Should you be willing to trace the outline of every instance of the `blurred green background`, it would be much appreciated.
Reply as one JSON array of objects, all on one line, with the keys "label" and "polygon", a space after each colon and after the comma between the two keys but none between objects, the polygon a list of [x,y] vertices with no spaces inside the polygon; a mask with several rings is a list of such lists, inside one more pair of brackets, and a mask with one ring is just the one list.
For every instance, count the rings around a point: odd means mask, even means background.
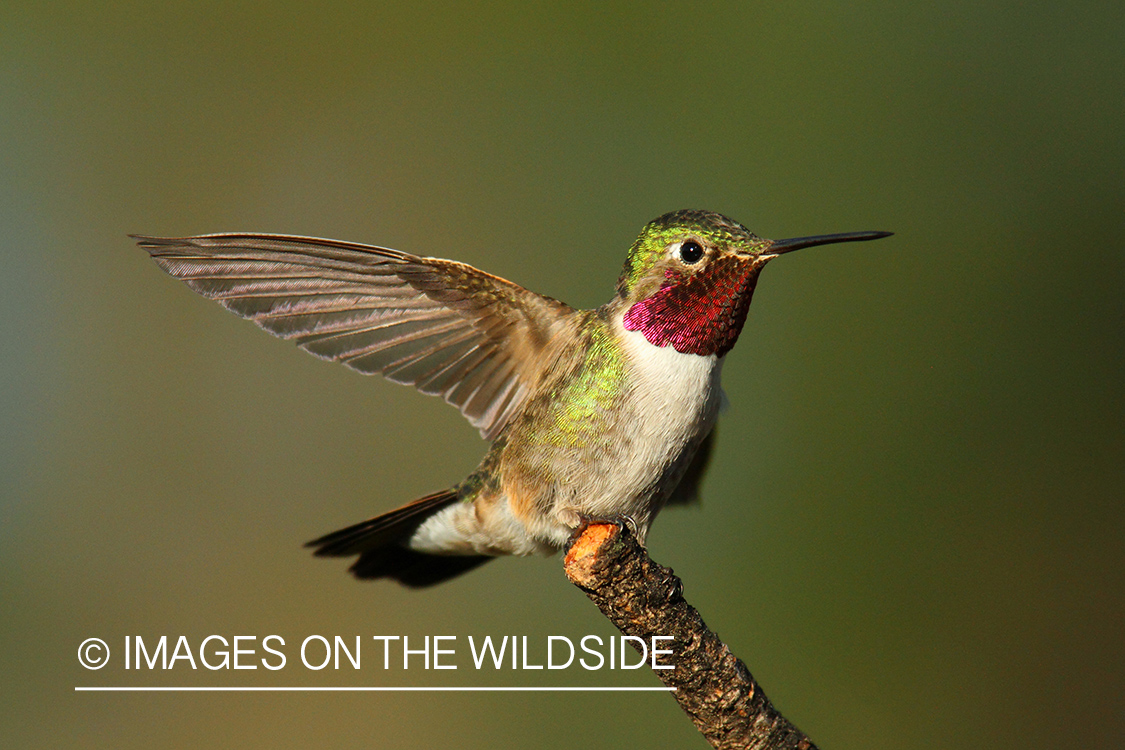
[{"label": "blurred green background", "polygon": [[[362,671],[307,672],[293,663],[304,635],[608,635],[614,631],[551,560],[502,560],[438,589],[417,592],[351,580],[342,561],[313,560],[300,543],[461,479],[485,448],[471,427],[442,402],[307,356],[166,278],[125,233],[182,234],[242,230],[327,236],[463,260],[579,306],[608,300],[626,249],[644,222],[673,208],[721,210],[768,238],[885,228],[893,240],[810,250],[774,262],[762,277],[747,327],[723,371],[730,400],[701,508],[665,512],[651,534],[650,552],[684,578],[687,597],[750,667],[781,710],[825,748],[1120,747],[1125,741],[1125,242],[1125,37],[1116,3],[939,3],[456,4],[13,2],[0,7],[0,393],[0,719],[8,747],[573,747],[705,747],[672,700],[661,694],[75,694],[75,685],[658,685],[651,672],[507,672],[381,670],[371,649]],[[124,672],[123,636],[270,635],[286,637],[291,664],[282,672]],[[109,668],[89,673],[74,658],[78,643],[93,635],[117,649]]]}]

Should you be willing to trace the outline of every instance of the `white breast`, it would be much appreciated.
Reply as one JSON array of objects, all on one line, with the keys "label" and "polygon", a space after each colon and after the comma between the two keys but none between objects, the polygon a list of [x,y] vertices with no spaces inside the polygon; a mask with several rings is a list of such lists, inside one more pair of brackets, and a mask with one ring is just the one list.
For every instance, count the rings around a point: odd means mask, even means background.
[{"label": "white breast", "polygon": [[698,431],[701,421],[709,428],[713,425],[721,398],[720,378],[722,359],[714,355],[704,356],[677,352],[672,346],[658,347],[650,344],[640,331],[623,331],[624,348],[633,365],[636,379],[635,406],[639,431],[657,443],[669,440],[675,442],[678,436],[685,436]]},{"label": "white breast", "polygon": [[620,316],[611,322],[629,364],[627,391],[619,416],[626,430],[580,449],[549,447],[548,461],[554,478],[544,490],[551,503],[551,512],[516,518],[508,501],[450,505],[422,525],[409,543],[415,550],[450,553],[521,554],[548,552],[562,547],[583,518],[612,519],[627,517],[633,521],[642,544],[657,512],[678,481],[691,455],[715,424],[723,397],[719,381],[722,358],[679,353],[672,347],[654,347],[641,333],[624,330]]},{"label": "white breast", "polygon": [[715,424],[723,397],[720,384],[722,358],[712,355],[683,354],[670,347],[654,347],[640,332],[624,330],[619,318],[611,322],[620,333],[624,354],[630,360],[632,377],[629,410],[628,458],[607,469],[601,478],[599,492],[593,493],[606,507],[584,509],[589,512],[613,515],[628,514],[637,522],[642,541],[654,516],[678,477],[670,479],[669,475],[684,468],[683,453],[693,451]]}]

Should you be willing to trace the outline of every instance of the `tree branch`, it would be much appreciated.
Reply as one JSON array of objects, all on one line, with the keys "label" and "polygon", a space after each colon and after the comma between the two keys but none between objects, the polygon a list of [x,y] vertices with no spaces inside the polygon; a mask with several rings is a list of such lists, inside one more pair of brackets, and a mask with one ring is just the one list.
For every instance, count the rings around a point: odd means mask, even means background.
[{"label": "tree branch", "polygon": [[675,688],[674,697],[713,747],[728,750],[747,748],[815,750],[815,745],[773,707],[742,661],[735,657],[718,636],[708,629],[697,611],[683,599],[681,582],[670,569],[653,562],[626,527],[598,522],[580,529],[565,556],[564,569],[570,581],[583,590],[624,635],[640,637],[649,644],[652,636],[673,636],[671,655],[661,657],[662,663],[674,665],[674,669],[653,670],[666,686]]}]

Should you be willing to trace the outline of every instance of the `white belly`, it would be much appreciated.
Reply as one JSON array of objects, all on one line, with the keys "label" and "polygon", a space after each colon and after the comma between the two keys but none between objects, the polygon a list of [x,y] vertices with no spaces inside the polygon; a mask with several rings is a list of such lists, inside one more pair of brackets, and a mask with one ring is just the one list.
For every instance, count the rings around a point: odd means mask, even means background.
[{"label": "white belly", "polygon": [[630,362],[631,390],[621,421],[629,427],[617,437],[617,444],[598,457],[586,456],[585,461],[598,461],[597,470],[580,472],[586,481],[563,492],[549,527],[535,531],[562,545],[581,517],[612,518],[626,516],[633,520],[642,544],[657,512],[676,485],[696,448],[713,427],[723,398],[720,383],[722,359],[714,355],[681,354],[672,347],[655,347],[639,332],[623,330],[619,320],[613,322],[620,333],[624,354]]},{"label": "white belly", "polygon": [[657,512],[678,483],[691,458],[716,421],[723,398],[719,380],[723,358],[679,353],[672,347],[655,347],[641,333],[623,330],[620,318],[614,321],[630,373],[627,393],[615,418],[625,429],[592,437],[578,449],[550,448],[551,479],[545,482],[542,511],[517,517],[507,496],[450,506],[422,524],[409,545],[421,551],[443,553],[514,554],[549,553],[563,546],[583,518],[632,520],[642,545]]}]

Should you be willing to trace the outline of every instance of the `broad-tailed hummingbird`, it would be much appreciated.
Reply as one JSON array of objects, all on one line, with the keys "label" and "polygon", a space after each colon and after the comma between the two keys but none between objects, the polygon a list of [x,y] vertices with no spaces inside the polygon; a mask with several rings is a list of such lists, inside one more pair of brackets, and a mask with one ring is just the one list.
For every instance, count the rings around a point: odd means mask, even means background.
[{"label": "broad-tailed hummingbird", "polygon": [[784,253],[814,245],[880,239],[889,232],[859,232],[774,241],[760,238],[732,219],[709,211],[685,210],[663,215],[645,226],[629,251],[613,297],[598,309],[580,310],[464,264],[366,245],[281,235],[221,234],[182,238],[136,237],[162,268],[200,293],[315,355],[440,396],[459,409],[492,445],[476,470],[460,484],[310,542],[318,556],[359,556],[350,570],[359,578],[391,578],[409,586],[426,586],[449,579],[499,555],[551,554],[562,548],[584,520],[626,521],[642,542],[661,508],[694,497],[723,397],[719,380],[723,361],[742,330],[758,276],[768,261]]}]

